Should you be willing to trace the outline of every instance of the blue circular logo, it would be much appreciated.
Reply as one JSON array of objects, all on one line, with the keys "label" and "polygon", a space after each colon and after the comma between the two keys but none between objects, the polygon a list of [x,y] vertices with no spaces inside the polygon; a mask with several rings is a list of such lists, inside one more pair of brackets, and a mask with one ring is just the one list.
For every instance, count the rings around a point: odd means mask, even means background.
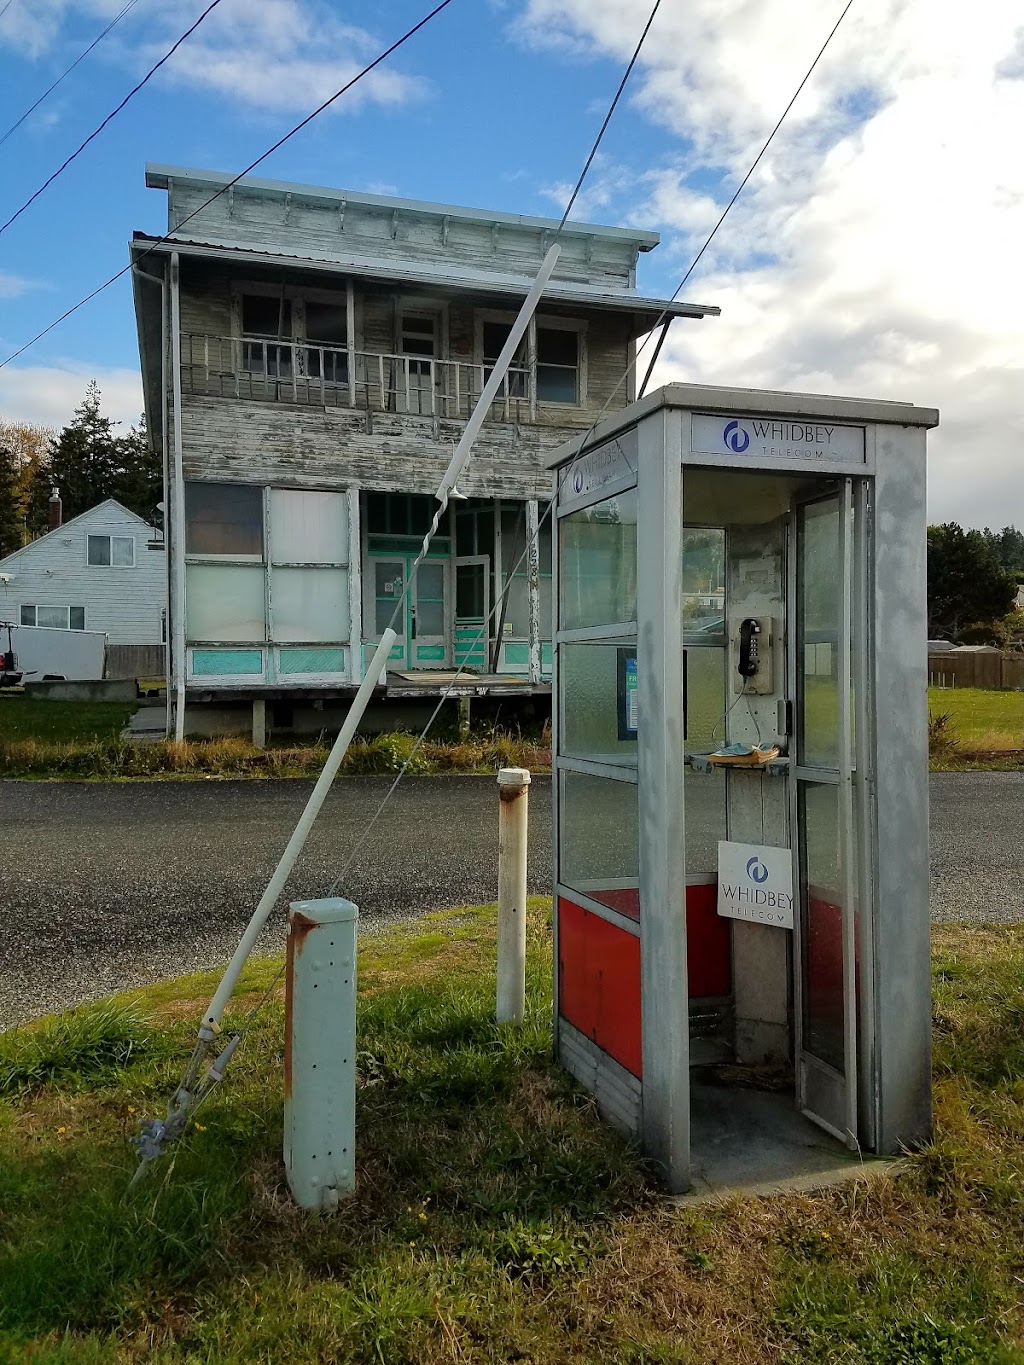
[{"label": "blue circular logo", "polygon": [[581,493],[583,489],[584,479],[582,471],[578,469],[577,470],[574,475],[573,484],[574,489],[577,494]]},{"label": "blue circular logo", "polygon": [[756,855],[749,859],[746,865],[746,871],[749,878],[755,883],[760,884],[768,880],[769,874],[768,870]]},{"label": "blue circular logo", "polygon": [[749,447],[750,439],[748,433],[741,428],[737,420],[733,419],[726,424],[723,433],[723,439],[728,449],[735,453],[742,453]]}]

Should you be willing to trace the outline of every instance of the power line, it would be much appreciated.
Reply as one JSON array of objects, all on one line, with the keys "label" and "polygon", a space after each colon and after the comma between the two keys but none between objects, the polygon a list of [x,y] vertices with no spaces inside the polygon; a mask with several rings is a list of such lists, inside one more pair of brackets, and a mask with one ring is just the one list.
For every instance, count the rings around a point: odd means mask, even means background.
[{"label": "power line", "polygon": [[594,144],[567,204],[560,222],[558,232],[562,230],[593,161],[604,135],[631,74],[661,4],[661,0],[655,0],[655,3],[632,56],[626,68],[618,88],[599,131]]},{"label": "power line", "polygon": [[[728,214],[736,202],[817,66],[854,1],[848,0],[825,40],[764,143],[674,292],[671,301],[675,301],[704,255]],[[637,397],[643,396],[667,335],[667,326],[661,333]],[[665,320],[667,314],[663,313],[650,334]]]},{"label": "power line", "polygon": [[[182,220],[174,231],[178,231],[193,218],[208,207],[264,161],[385,60],[450,4],[453,0],[442,0],[433,9],[337,91],[298,123],[287,133]],[[132,262],[122,268],[54,320],[27,342],[0,362],[0,370],[23,354],[51,331],[130,271],[137,264],[171,238],[169,232],[156,239]]]},{"label": "power line", "polygon": [[[0,137],[0,146],[14,133],[99,43],[108,35],[113,28],[134,6],[139,0],[129,0],[101,32],[14,123]],[[6,5],[5,10],[0,12],[0,18],[6,10]],[[13,0],[8,0],[9,5]]]},{"label": "power line", "polygon": [[203,22],[222,0],[213,0],[199,17],[175,42],[119,104],[61,165],[0,228],[0,235],[20,217],[25,211],[63,172],[124,108],[134,96],[169,59],[186,40]]},{"label": "power line", "polygon": [[11,6],[14,0],[6,0],[6,2],[0,10],[0,19],[4,16]]}]

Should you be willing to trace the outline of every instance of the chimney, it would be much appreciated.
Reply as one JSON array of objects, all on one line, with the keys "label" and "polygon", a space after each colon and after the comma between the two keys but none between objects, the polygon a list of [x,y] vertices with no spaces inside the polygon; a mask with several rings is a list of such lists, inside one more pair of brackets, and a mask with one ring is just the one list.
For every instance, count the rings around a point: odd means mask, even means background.
[{"label": "chimney", "polygon": [[52,531],[59,528],[62,523],[62,502],[59,493],[59,489],[54,487],[48,505],[48,529]]}]

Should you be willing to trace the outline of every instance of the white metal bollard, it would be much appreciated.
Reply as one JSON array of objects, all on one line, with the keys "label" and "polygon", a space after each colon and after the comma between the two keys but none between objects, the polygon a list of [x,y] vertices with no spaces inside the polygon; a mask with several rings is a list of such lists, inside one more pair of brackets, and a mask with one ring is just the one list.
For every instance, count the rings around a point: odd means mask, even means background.
[{"label": "white metal bollard", "polygon": [[332,898],[290,904],[286,988],[284,1157],[289,1187],[298,1206],[327,1212],[336,1209],[340,1196],[352,1193],[355,1185],[356,960],[357,907],[348,900]]},{"label": "white metal bollard", "polygon": [[503,769],[498,772],[499,806],[497,968],[497,1021],[522,1024],[525,1012],[526,910],[528,830],[528,789],[531,782],[530,772],[525,769]]}]

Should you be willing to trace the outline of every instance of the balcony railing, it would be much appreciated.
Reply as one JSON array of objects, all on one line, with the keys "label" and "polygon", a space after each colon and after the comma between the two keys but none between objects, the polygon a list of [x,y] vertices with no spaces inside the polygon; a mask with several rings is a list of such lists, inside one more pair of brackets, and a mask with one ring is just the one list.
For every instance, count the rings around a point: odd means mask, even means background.
[{"label": "balcony railing", "polygon": [[[182,334],[182,388],[184,393],[447,418],[468,418],[476,404],[493,367],[481,363],[362,351],[297,342]],[[527,423],[536,417],[537,379],[531,369],[514,367],[508,370],[488,415],[492,420]],[[562,367],[561,392],[576,385],[576,367]]]}]

